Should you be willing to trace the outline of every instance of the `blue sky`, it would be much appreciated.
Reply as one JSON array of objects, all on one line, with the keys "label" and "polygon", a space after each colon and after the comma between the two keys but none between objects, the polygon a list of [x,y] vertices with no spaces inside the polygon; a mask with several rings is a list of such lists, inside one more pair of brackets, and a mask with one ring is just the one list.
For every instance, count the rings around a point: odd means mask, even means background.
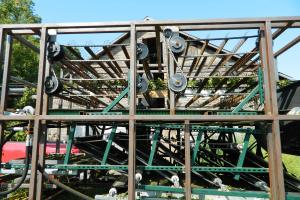
[{"label": "blue sky", "polygon": [[[222,18],[257,17],[274,16],[300,16],[300,0],[236,0],[186,0],[182,1],[160,0],[145,1],[139,0],[128,0],[124,1],[118,0],[103,1],[97,0],[34,0],[36,13],[40,15],[44,23],[53,22],[84,22],[107,21],[117,21],[140,20],[147,16],[157,20],[164,19],[178,19],[182,20],[197,19]],[[300,43],[299,43],[283,55],[278,58],[278,64],[279,70],[297,79],[300,79],[300,62],[299,58],[300,52]],[[274,44],[274,50],[278,49],[285,43],[300,34],[300,30],[296,29],[288,32],[277,40]],[[77,42],[84,39],[76,36],[69,36],[62,39],[63,43],[68,43]],[[92,35],[87,42],[92,42],[96,39]],[[114,36],[109,35],[106,40],[112,40]]]}]

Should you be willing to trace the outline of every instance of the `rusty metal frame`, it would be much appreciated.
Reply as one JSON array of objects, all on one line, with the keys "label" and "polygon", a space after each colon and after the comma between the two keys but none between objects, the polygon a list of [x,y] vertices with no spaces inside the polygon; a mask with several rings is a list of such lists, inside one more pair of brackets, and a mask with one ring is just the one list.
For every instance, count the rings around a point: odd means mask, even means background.
[{"label": "rusty metal frame", "polygon": [[[184,123],[186,127],[185,132],[185,155],[186,159],[185,164],[185,174],[187,183],[191,183],[190,176],[191,160],[189,139],[189,124],[199,122],[219,122],[248,121],[265,121],[270,123],[270,130],[268,136],[269,174],[271,188],[270,189],[271,199],[277,200],[281,200],[285,199],[284,183],[282,169],[280,137],[279,122],[283,120],[300,120],[300,116],[295,116],[279,115],[277,106],[276,95],[276,87],[274,58],[274,54],[272,48],[272,28],[285,28],[289,23],[289,28],[300,28],[300,17],[284,17],[262,18],[193,20],[189,21],[151,21],[113,22],[50,24],[24,24],[0,25],[0,55],[5,55],[2,88],[0,115],[0,127],[1,139],[3,134],[2,123],[6,121],[34,121],[34,133],[29,200],[41,199],[43,182],[41,174],[37,170],[38,163],[43,166],[44,162],[45,134],[46,136],[45,124],[49,121],[87,122],[88,121],[116,121],[129,123],[128,193],[128,199],[131,200],[135,199],[135,168],[136,122],[153,121],[158,121],[169,122],[174,121]],[[213,30],[236,29],[256,29],[262,31],[260,54],[264,76],[265,98],[265,115],[251,115],[247,116],[239,115],[232,116],[226,115],[176,115],[175,110],[175,95],[170,92],[170,115],[136,115],[136,81],[137,66],[136,57],[136,36],[137,32],[157,32],[159,26],[168,26],[166,25],[178,26],[180,30],[184,31],[191,30]],[[46,63],[46,42],[49,29],[57,29],[58,34],[85,33],[97,33],[130,32],[130,88],[129,115],[109,115],[85,116],[83,119],[81,116],[59,115],[47,115],[48,106],[48,99],[43,92],[43,84],[45,76],[50,73]],[[4,39],[6,34],[10,38],[15,36],[24,35],[40,35],[39,64],[36,109],[36,114],[33,116],[6,116],[2,113],[5,109],[11,52],[10,50],[11,44],[9,41],[4,52]],[[280,54],[285,51],[299,41],[299,38],[287,45],[275,55]],[[191,184],[185,185],[186,199],[191,199]],[[174,69],[174,64],[171,59],[170,68]],[[16,39],[21,40],[17,36]]]}]

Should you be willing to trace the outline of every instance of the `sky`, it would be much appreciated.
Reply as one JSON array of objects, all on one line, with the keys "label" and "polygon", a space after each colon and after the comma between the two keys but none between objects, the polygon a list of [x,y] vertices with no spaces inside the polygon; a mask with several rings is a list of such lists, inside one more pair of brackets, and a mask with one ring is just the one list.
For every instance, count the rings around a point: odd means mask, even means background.
[{"label": "sky", "polygon": [[[171,0],[154,0],[150,1],[136,0],[125,0],[127,1],[116,0],[104,1],[96,0],[34,0],[35,6],[34,8],[36,13],[41,16],[44,23],[59,22],[88,22],[111,21],[120,21],[141,20],[148,16],[156,20],[168,20],[166,19],[179,20],[209,19],[218,18],[232,18],[255,17],[290,16],[300,16],[300,0],[209,0],[185,0],[181,1]],[[300,43],[299,43],[277,59],[279,71],[291,76],[300,81]],[[300,29],[295,29],[285,33],[274,42],[274,51],[278,50],[280,47],[300,34]],[[61,38],[62,43],[73,43],[80,42],[85,39],[78,36],[70,36]],[[91,36],[83,42],[88,43],[95,42],[97,36]],[[117,35],[110,35],[101,41],[104,42],[111,41]],[[232,33],[222,33],[231,36],[233,36]],[[205,33],[210,36],[213,34]]]}]

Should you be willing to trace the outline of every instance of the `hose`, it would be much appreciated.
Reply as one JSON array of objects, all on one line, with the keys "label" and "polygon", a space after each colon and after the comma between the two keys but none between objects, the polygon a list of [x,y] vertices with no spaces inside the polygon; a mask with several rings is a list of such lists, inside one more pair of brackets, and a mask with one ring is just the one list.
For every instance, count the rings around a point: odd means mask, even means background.
[{"label": "hose", "polygon": [[90,200],[94,200],[94,199],[75,190],[68,186],[53,178],[49,177],[49,175],[44,171],[40,165],[39,164],[38,169],[42,174],[44,177],[45,178],[49,180],[50,182],[64,190],[71,193],[72,194],[77,196],[81,198],[81,199]]},{"label": "hose", "polygon": [[6,191],[0,192],[0,196],[8,195],[9,194],[17,190],[24,182],[27,176],[29,168],[30,161],[31,147],[33,147],[29,144],[28,146],[26,143],[26,152],[25,167],[20,181],[12,188]]}]

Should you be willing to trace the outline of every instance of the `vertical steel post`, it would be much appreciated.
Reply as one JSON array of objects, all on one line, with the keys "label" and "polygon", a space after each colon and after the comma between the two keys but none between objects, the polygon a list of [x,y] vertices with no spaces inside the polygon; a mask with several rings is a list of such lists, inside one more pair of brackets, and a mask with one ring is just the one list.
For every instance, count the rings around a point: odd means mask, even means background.
[{"label": "vertical steel post", "polygon": [[[38,78],[37,93],[35,113],[37,116],[42,114],[43,102],[42,103],[43,97],[43,89],[44,77],[46,65],[46,57],[47,35],[47,28],[43,27],[41,31],[40,48],[39,63]],[[37,168],[38,164],[39,148],[38,149],[41,133],[40,135],[41,127],[41,123],[39,119],[37,118],[34,123],[33,149],[32,152],[31,174],[30,182],[29,195],[29,200],[40,199],[41,199],[41,196],[37,197],[37,187],[38,189],[37,180],[38,171]],[[41,195],[40,191],[38,195]]]},{"label": "vertical steel post", "polygon": [[[170,111],[170,115],[175,115],[175,95],[174,91],[170,90],[169,91],[169,99]],[[170,79],[170,77],[174,75],[175,71],[174,67],[175,63],[173,62],[175,62],[173,57],[172,56],[170,51],[169,54],[169,64],[170,62],[169,67],[169,74],[168,79]]]},{"label": "vertical steel post", "polygon": [[[8,87],[9,75],[11,59],[12,50],[13,40],[12,36],[8,35],[7,38],[6,43],[6,47],[5,52],[3,69],[2,80],[1,98],[0,105],[0,115],[3,115],[4,111],[6,108],[7,97],[8,91]],[[4,35],[4,30],[2,29],[0,29],[0,68],[2,64],[2,53],[4,46],[4,39],[5,39]],[[3,125],[1,121],[0,126],[0,144],[2,144],[4,135],[3,134]],[[0,162],[1,164],[2,156],[2,146],[0,149]]]},{"label": "vertical steel post", "polygon": [[[48,128],[47,130],[47,125],[46,121],[41,121],[41,129],[39,143],[38,164],[43,168],[45,164],[46,142],[47,144],[47,134]],[[38,173],[37,176],[37,192],[36,190],[37,196],[36,194],[37,200],[38,200],[42,198],[42,194],[43,184],[44,179],[41,173]],[[48,111],[49,97],[46,93],[43,92],[42,97],[42,115],[47,115]],[[45,64],[45,73],[44,77],[48,76],[50,73],[50,64],[46,59]]]},{"label": "vertical steel post", "polygon": [[187,200],[191,200],[191,160],[190,143],[190,124],[189,120],[185,120],[184,138],[185,144],[185,199]]},{"label": "vertical steel post", "polygon": [[129,103],[129,113],[130,117],[129,124],[129,139],[128,160],[128,199],[130,200],[134,200],[135,198],[135,179],[136,157],[136,130],[135,119],[134,119],[136,112],[136,70],[137,72],[136,65],[136,25],[131,23],[130,40],[130,89],[129,93],[130,98]]},{"label": "vertical steel post", "polygon": [[260,43],[261,59],[264,72],[265,110],[265,114],[272,115],[274,119],[271,126],[267,136],[268,146],[269,177],[270,181],[271,199],[278,200],[284,200],[285,198],[284,180],[282,168],[281,149],[280,133],[279,126],[279,122],[276,117],[278,116],[278,111],[276,91],[275,68],[274,58],[273,53],[273,44],[271,25],[270,21],[266,21],[264,24]]},{"label": "vertical steel post", "polygon": [[[3,28],[0,28],[0,68],[2,68],[3,61],[3,57],[1,56],[3,56],[4,40],[5,37],[4,30]],[[2,137],[4,136],[3,133],[3,125],[1,121],[0,124],[0,144],[2,144],[4,138]],[[0,148],[0,164],[2,161],[2,148]],[[1,109],[0,115],[3,115],[4,108],[1,107],[0,109]],[[2,99],[3,98],[5,97],[1,97],[1,101]]]}]

